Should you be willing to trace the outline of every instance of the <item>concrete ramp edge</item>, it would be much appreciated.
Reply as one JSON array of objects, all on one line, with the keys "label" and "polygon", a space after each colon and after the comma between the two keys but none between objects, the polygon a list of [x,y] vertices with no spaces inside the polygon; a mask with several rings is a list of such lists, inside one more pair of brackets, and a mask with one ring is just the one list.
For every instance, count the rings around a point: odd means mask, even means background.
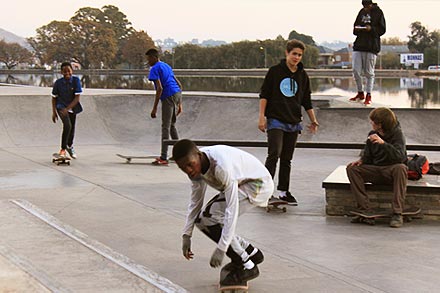
[{"label": "concrete ramp edge", "polygon": [[86,247],[92,250],[127,270],[138,277],[146,281],[165,292],[179,292],[183,293],[188,291],[181,287],[173,283],[169,280],[150,270],[144,266],[136,263],[127,257],[115,251],[103,244],[95,240],[90,238],[84,233],[70,226],[63,223],[57,219],[26,200],[18,200],[9,200],[13,203],[69,237],[80,243]]}]

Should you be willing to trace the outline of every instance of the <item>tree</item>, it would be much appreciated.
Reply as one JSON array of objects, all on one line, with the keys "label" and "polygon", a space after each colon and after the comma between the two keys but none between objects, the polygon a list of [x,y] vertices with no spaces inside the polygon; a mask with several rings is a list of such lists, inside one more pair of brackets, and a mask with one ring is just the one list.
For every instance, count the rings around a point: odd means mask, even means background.
[{"label": "tree", "polygon": [[304,44],[309,45],[316,46],[316,44],[314,40],[313,41],[313,37],[308,35],[302,34],[299,33],[294,30],[293,30],[289,33],[288,40],[296,39],[302,41]]},{"label": "tree", "polygon": [[12,69],[20,63],[30,62],[32,57],[31,52],[17,43],[8,43],[3,40],[0,40],[0,62],[5,64],[8,69]]},{"label": "tree", "polygon": [[130,64],[130,68],[136,68],[141,69],[144,67],[145,57],[145,52],[150,48],[154,48],[154,43],[150,36],[144,31],[135,32],[130,35],[123,46],[121,51],[123,60]]},{"label": "tree", "polygon": [[426,48],[430,46],[431,42],[431,38],[428,30],[418,21],[413,23],[410,26],[411,30],[411,34],[409,37],[408,45],[408,49],[413,52],[416,52],[423,53]]}]

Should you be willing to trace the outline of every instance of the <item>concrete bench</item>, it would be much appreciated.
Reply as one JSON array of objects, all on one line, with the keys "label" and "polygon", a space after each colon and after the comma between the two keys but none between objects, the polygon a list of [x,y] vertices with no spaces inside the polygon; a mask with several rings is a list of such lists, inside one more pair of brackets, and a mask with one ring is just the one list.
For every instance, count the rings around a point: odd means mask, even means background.
[{"label": "concrete bench", "polygon": [[[425,218],[440,220],[440,176],[434,175],[425,175],[422,179],[415,181],[408,180],[407,189],[407,194],[405,202],[406,207],[413,206],[420,207]],[[350,210],[356,209],[355,201],[350,189],[350,184],[346,172],[346,166],[338,166],[323,182],[321,186],[325,189],[326,201],[326,214],[332,216],[341,216],[348,215]],[[370,198],[371,208],[383,211],[390,211],[391,207],[392,191],[392,186],[388,185],[374,185],[366,182],[366,187]]]}]

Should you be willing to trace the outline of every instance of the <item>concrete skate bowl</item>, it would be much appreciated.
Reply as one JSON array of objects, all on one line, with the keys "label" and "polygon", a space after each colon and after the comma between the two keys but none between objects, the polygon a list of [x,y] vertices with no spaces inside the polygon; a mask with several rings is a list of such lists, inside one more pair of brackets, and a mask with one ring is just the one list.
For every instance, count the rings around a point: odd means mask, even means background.
[{"label": "concrete skate bowl", "polygon": [[[152,95],[85,95],[80,99],[85,111],[78,116],[76,136],[75,140],[77,145],[112,145],[117,144],[139,146],[151,143],[160,143],[160,107],[157,119],[151,119],[150,114],[154,99]],[[262,141],[266,140],[266,135],[257,129],[259,100],[255,98],[216,97],[207,95],[184,95],[184,112],[178,119],[178,130],[181,138],[224,140],[253,140]],[[41,96],[0,96],[0,147],[50,146],[59,144],[61,129],[60,120],[55,125],[51,120],[51,97]],[[301,141],[333,142],[364,142],[370,127],[368,121],[369,108],[344,109],[321,108],[316,110],[321,126],[317,135],[311,135],[305,130],[300,138]],[[415,110],[397,109],[396,112],[409,143],[418,144],[440,144],[440,131],[437,123],[440,110]]]}]

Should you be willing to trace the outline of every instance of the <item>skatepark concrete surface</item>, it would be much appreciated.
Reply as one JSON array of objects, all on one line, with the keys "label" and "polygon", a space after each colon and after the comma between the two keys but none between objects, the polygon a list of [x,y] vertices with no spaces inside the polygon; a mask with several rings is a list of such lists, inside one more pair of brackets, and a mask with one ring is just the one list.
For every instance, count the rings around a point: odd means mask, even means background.
[{"label": "skatepark concrete surface", "polygon": [[[146,91],[86,89],[81,99],[85,111],[78,116],[75,147],[79,157],[68,166],[52,164],[50,155],[59,150],[61,123],[51,123],[50,88],[0,86],[0,292],[216,292],[220,270],[209,268],[209,259],[216,245],[196,230],[192,240],[193,260],[187,261],[181,254],[181,230],[184,224],[190,189],[190,182],[174,163],[167,167],[151,165],[148,160],[134,160],[129,164],[115,155],[157,155],[160,147],[160,117],[155,120],[149,118],[154,93]],[[389,228],[386,221],[370,226],[350,223],[346,217],[326,217],[325,212],[325,198],[321,183],[336,167],[357,159],[360,150],[296,149],[291,176],[291,190],[299,202],[299,207],[288,207],[287,213],[267,213],[264,209],[256,208],[240,217],[237,232],[263,251],[266,260],[259,266],[261,276],[249,282],[251,292],[437,292],[440,285],[439,222],[419,218],[399,229]],[[177,122],[181,138],[265,140],[265,135],[257,130],[258,104],[257,95],[205,93],[184,93],[184,112]],[[314,97],[321,128],[316,136],[304,133],[301,140],[362,142],[368,130],[368,110],[360,105],[345,103],[347,97],[321,97]],[[397,112],[409,142],[439,144],[438,112],[403,110]],[[264,162],[266,150],[261,148],[244,148]],[[423,152],[431,162],[440,161],[439,152]],[[409,126],[421,123],[432,130],[421,133]],[[215,191],[208,188],[207,197],[215,195]]]}]

